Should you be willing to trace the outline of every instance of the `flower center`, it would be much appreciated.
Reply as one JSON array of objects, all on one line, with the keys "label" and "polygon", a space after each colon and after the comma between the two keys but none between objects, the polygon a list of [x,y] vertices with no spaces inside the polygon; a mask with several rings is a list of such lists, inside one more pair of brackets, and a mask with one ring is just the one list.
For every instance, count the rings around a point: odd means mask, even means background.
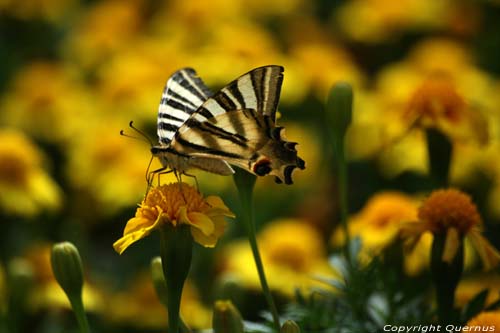
[{"label": "flower center", "polygon": [[173,184],[163,185],[151,189],[147,196],[144,205],[151,207],[158,207],[172,220],[174,220],[179,208],[185,206],[188,213],[194,211],[201,212],[208,208],[208,204],[203,199],[202,195],[193,187],[185,183],[171,183]]},{"label": "flower center", "polygon": [[0,154],[0,160],[2,161],[0,164],[0,181],[5,183],[14,184],[24,184],[27,178],[28,171],[29,167],[29,162],[24,159],[23,156],[12,151],[10,154]]},{"label": "flower center", "polygon": [[443,76],[433,76],[424,82],[413,94],[410,98],[405,116],[409,118],[417,118],[429,121],[434,122],[440,119],[444,119],[450,122],[455,123],[459,122],[463,111],[466,106],[464,99],[456,90],[455,86],[451,79]]},{"label": "flower center", "polygon": [[440,190],[432,192],[430,196],[423,203],[419,210],[418,215],[419,219],[430,224],[433,232],[444,232],[450,228],[456,228],[462,235],[468,232],[472,227],[481,223],[481,219],[476,207],[468,195],[458,190],[452,189]]}]

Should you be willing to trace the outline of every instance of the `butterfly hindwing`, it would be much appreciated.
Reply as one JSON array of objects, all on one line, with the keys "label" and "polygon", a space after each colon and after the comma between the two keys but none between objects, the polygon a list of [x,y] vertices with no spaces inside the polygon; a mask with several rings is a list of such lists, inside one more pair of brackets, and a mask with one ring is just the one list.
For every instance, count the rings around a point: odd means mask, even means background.
[{"label": "butterfly hindwing", "polygon": [[276,127],[274,123],[269,116],[261,114],[252,109],[243,109],[225,113],[201,122],[189,120],[185,123],[176,135],[172,142],[172,148],[180,153],[195,157],[197,156],[206,158],[221,159],[255,174],[262,176],[271,174],[288,184],[292,184],[291,173],[295,167],[304,168],[304,163],[297,155],[294,143],[285,140],[281,127]]},{"label": "butterfly hindwing", "polygon": [[157,132],[160,143],[168,145],[177,131],[182,125],[212,94],[212,93],[205,85],[192,68],[185,68],[175,72],[166,83],[159,106],[157,128]]}]

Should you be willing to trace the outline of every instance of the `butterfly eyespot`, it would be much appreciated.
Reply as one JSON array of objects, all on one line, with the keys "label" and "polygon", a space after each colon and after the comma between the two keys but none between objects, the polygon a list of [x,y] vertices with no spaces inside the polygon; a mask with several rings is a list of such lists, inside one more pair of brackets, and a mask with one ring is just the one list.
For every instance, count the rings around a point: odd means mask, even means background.
[{"label": "butterfly eyespot", "polygon": [[263,176],[266,175],[272,171],[271,164],[270,166],[271,162],[270,161],[266,159],[262,159],[262,160],[257,162],[253,167],[253,172],[259,176]]}]

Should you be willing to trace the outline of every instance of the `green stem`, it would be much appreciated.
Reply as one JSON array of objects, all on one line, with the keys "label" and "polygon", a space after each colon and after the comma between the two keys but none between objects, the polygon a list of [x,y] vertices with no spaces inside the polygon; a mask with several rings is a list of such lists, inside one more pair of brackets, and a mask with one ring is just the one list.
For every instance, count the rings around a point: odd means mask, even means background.
[{"label": "green stem", "polygon": [[348,128],[352,121],[353,90],[350,84],[343,82],[338,82],[331,89],[326,104],[326,120],[330,125],[330,129],[333,146],[336,171],[338,174],[338,189],[340,216],[341,224],[343,228],[345,236],[345,255],[348,260],[350,259],[350,236],[348,230],[347,220],[348,216],[347,181],[348,177],[347,172],[347,165],[345,155],[345,136]]},{"label": "green stem", "polygon": [[350,237],[347,220],[348,220],[348,211],[347,188],[347,183],[348,175],[347,166],[345,158],[344,147],[344,141],[338,141],[334,140],[334,147],[336,158],[337,165],[336,167],[338,175],[338,191],[339,199],[340,221],[344,232],[345,238],[345,243],[344,248],[345,254],[347,259],[350,259],[350,250],[349,252]]},{"label": "green stem", "polygon": [[256,180],[256,176],[237,168],[234,179],[239,195],[243,212],[242,216],[251,248],[258,273],[262,289],[272,315],[274,327],[278,333],[280,329],[280,324],[278,312],[269,288],[260,254],[256,237],[256,230],[253,212],[253,191]]},{"label": "green stem", "polygon": [[181,323],[179,315],[182,292],[185,281],[189,272],[191,261],[193,240],[188,226],[179,226],[175,227],[169,224],[166,224],[160,228],[160,236],[162,267],[167,287],[168,326],[168,333],[178,333]]},{"label": "green stem", "polygon": [[454,306],[455,296],[455,292],[461,277],[463,270],[463,240],[460,241],[458,252],[451,263],[444,262],[442,258],[445,246],[446,238],[445,234],[436,234],[435,233],[431,251],[431,272],[436,291],[436,297],[437,311],[439,323],[444,325],[456,323],[457,316]]},{"label": "green stem", "polygon": [[69,297],[72,309],[75,314],[79,327],[81,333],[90,333],[90,329],[87,317],[84,308],[81,295],[77,295],[73,297]]}]

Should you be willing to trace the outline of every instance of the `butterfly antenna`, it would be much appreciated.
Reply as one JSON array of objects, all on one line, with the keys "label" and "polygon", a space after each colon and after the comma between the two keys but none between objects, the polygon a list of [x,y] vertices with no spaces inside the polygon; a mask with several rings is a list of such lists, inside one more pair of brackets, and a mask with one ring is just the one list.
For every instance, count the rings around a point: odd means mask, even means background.
[{"label": "butterfly antenna", "polygon": [[[131,128],[144,138],[146,139],[148,143],[152,146],[154,146],[154,144],[153,142],[145,132],[139,129],[133,125],[133,121],[130,121],[129,126]],[[131,137],[132,136],[122,134],[122,135]],[[121,134],[123,131],[122,129]]]}]

